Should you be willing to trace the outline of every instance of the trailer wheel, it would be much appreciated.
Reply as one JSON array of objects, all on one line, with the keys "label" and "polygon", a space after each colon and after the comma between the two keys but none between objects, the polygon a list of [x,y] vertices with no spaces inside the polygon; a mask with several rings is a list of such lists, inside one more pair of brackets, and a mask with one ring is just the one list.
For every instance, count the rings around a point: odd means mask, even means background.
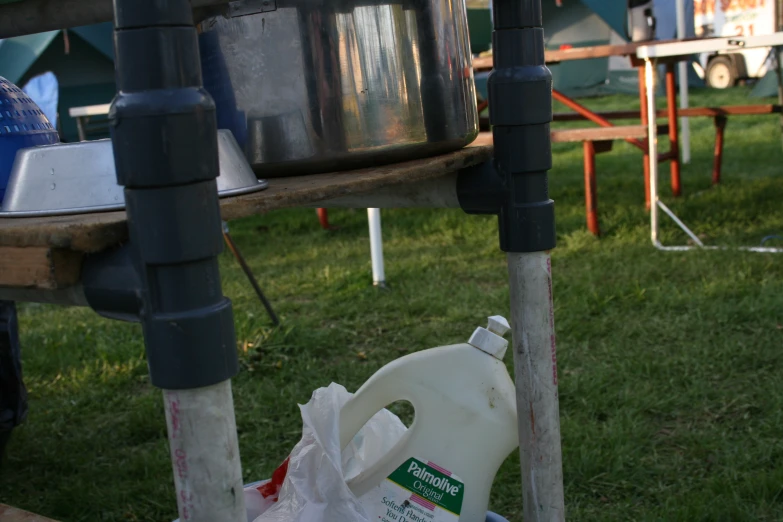
[{"label": "trailer wheel", "polygon": [[711,88],[722,89],[728,88],[734,86],[738,78],[736,67],[730,57],[721,55],[712,58],[708,64],[705,75],[707,86]]}]

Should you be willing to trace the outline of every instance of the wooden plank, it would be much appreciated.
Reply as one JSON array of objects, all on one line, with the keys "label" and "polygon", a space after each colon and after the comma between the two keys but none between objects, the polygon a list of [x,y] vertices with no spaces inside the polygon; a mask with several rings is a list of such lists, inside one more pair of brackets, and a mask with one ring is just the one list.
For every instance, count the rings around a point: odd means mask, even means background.
[{"label": "wooden plank", "polygon": [[[629,43],[617,45],[606,45],[583,47],[575,47],[567,49],[553,50],[545,50],[545,62],[548,64],[555,64],[559,62],[598,58],[604,58],[614,56],[622,56],[635,57],[638,48],[650,42],[629,42]],[[492,56],[487,56],[473,59],[473,67],[475,71],[482,71],[491,70],[493,66],[493,60]]]},{"label": "wooden plank", "polygon": [[4,522],[57,522],[52,519],[38,515],[2,504],[0,504],[0,519]]},{"label": "wooden plank", "polygon": [[20,288],[34,288],[51,290],[72,286],[80,280],[82,253],[45,247],[0,247],[0,286]]},{"label": "wooden plank", "polygon": [[[389,185],[419,181],[436,177],[485,161],[491,157],[492,151],[491,145],[476,143],[457,151],[429,158],[364,169],[332,173],[271,179],[267,190],[246,195],[221,199],[222,218],[229,220],[267,212],[276,209],[310,205],[319,201],[369,191]],[[41,218],[0,218],[0,246],[13,247],[49,247],[56,250],[68,250],[85,253],[98,252],[127,241],[128,237],[125,212],[107,212],[68,216]]]},{"label": "wooden plank", "polygon": [[[640,111],[621,111],[606,111],[596,112],[597,115],[607,120],[620,119],[641,119]],[[553,113],[553,121],[557,122],[582,121],[586,119],[583,115],[576,112],[566,112],[562,113]]]},{"label": "wooden plank", "polygon": [[731,106],[709,107],[691,107],[684,109],[678,109],[678,116],[696,117],[705,116],[709,117],[733,115],[735,116],[748,115],[756,115],[775,114],[781,112],[781,105],[764,104],[760,105],[747,105]]},{"label": "wooden plank", "polygon": [[675,40],[646,42],[639,46],[636,54],[638,59],[657,59],[660,64],[660,59],[680,57],[703,53],[726,51],[735,51],[754,48],[779,46],[783,44],[783,32],[748,36],[737,36],[702,38],[694,38],[683,40]]},{"label": "wooden plank", "polygon": [[[719,107],[691,107],[684,109],[678,109],[678,116],[693,117],[712,117],[720,115],[755,115],[776,114],[783,113],[781,105],[769,104],[761,104],[759,105],[725,106]],[[640,111],[619,111],[609,111],[597,112],[598,115],[606,119],[640,119]],[[575,112],[567,112],[563,113],[553,113],[553,121],[580,121],[585,119],[583,116]],[[656,115],[661,118],[668,116],[666,110],[659,110]]]},{"label": "wooden plank", "polygon": [[71,107],[69,110],[69,116],[74,118],[79,117],[102,115],[108,115],[111,104],[103,104],[101,105],[96,105],[77,107]]},{"label": "wooden plank", "polygon": [[556,130],[551,132],[553,143],[591,141],[596,141],[615,140],[631,138],[645,138],[647,134],[646,126],[638,125],[620,126]]},{"label": "wooden plank", "polygon": [[644,44],[641,42],[630,42],[625,44],[615,45],[605,45],[585,47],[575,47],[567,49],[546,51],[545,56],[546,63],[554,63],[568,61],[598,58],[604,58],[616,56],[628,56],[635,55],[639,46]]}]

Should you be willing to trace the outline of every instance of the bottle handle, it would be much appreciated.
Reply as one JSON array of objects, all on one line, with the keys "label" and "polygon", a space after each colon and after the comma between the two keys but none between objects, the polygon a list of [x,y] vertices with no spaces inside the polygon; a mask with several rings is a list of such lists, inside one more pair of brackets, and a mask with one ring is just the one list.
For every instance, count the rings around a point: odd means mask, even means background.
[{"label": "bottle handle", "polygon": [[415,412],[418,408],[416,402],[409,394],[407,390],[394,375],[396,372],[387,370],[382,373],[376,373],[346,402],[340,412],[340,447],[343,451],[355,436],[374,415],[390,404],[397,401],[407,401],[413,405]]},{"label": "bottle handle", "polygon": [[[414,416],[420,411],[416,400],[409,394],[407,389],[395,375],[396,372],[386,369],[372,376],[346,403],[340,411],[340,447],[343,451],[350,443],[355,436],[374,415],[393,402],[403,400],[412,404],[414,409]],[[391,466],[394,462],[393,455],[397,453],[406,441],[416,421],[414,417],[414,423],[398,442],[385,454],[356,477],[349,482],[349,487],[356,496],[360,496],[368,490],[362,478],[372,476],[385,466]],[[386,475],[390,474],[394,469],[383,470]]]}]

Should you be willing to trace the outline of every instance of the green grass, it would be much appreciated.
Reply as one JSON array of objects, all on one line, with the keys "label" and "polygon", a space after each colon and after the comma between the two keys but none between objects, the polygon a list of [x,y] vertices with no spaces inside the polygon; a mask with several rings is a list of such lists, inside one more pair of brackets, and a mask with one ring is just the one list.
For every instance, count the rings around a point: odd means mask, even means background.
[{"label": "green grass", "polygon": [[[642,165],[639,151],[617,142],[613,152],[598,156],[599,207],[605,237],[597,241],[585,231],[581,146],[557,144],[550,186],[557,210],[559,243],[553,258],[565,483],[568,519],[594,521],[783,521],[783,256],[732,251],[661,253],[650,246],[648,216],[643,207]],[[508,314],[505,258],[498,248],[496,220],[453,211],[397,210],[384,212],[384,233],[389,293],[371,288],[365,212],[331,211],[337,232],[322,232],[312,210],[289,210],[234,223],[233,233],[283,320],[283,327],[274,329],[235,262],[226,253],[221,257],[225,293],[233,299],[242,369],[233,386],[245,480],[266,478],[297,441],[301,424],[296,404],[307,401],[313,389],[337,381],[353,391],[380,366],[406,353],[466,339],[488,314]],[[14,434],[0,479],[0,500],[65,521],[171,521],[176,515],[161,396],[148,382],[140,328],[101,319],[88,310],[24,304],[20,318],[30,413],[28,422]],[[683,168],[684,197],[676,201],[668,195],[668,167],[662,167],[663,196],[676,212],[711,244],[757,244],[766,234],[783,234],[783,163],[777,117],[738,117],[729,119],[723,185],[710,189],[711,153],[714,135],[709,119],[693,119],[693,162]],[[494,485],[491,507],[514,522],[522,520],[517,453],[504,464]],[[748,102],[744,89],[723,93],[694,92],[693,105]],[[625,108],[638,103],[633,97],[587,100],[592,107]],[[688,239],[665,219],[663,241],[681,245]]]}]

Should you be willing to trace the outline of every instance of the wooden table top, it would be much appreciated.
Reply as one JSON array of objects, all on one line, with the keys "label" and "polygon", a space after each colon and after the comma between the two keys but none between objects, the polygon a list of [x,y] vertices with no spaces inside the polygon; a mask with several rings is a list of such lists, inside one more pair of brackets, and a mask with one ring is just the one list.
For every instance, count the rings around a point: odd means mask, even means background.
[{"label": "wooden table top", "polygon": [[[669,43],[677,40],[665,40],[667,41],[639,42],[630,42],[622,44],[612,45],[603,45],[583,47],[574,47],[566,49],[552,50],[545,51],[545,62],[549,65],[554,65],[560,62],[617,56],[625,56],[633,60],[636,60],[637,50],[641,47],[649,46],[653,43],[657,45],[664,43]],[[474,71],[484,71],[491,70],[493,65],[491,56],[474,58],[473,63]]]},{"label": "wooden table top", "polygon": [[[278,209],[312,205],[318,202],[338,197],[370,191],[389,185],[414,182],[441,176],[484,161],[491,157],[493,147],[485,141],[479,140],[464,149],[434,157],[364,169],[313,175],[269,179],[269,188],[255,193],[221,199],[222,218],[229,220],[255,215]],[[0,247],[45,247],[85,253],[97,252],[122,243],[128,239],[125,211],[54,217],[21,218],[0,218]]]}]

